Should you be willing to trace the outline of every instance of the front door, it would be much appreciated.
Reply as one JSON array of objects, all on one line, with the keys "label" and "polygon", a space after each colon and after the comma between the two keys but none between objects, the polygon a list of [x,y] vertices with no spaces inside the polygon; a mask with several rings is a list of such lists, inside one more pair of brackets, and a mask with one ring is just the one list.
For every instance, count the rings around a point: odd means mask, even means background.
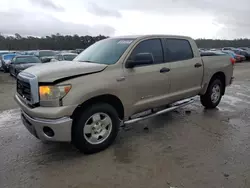
[{"label": "front door", "polygon": [[154,63],[149,65],[145,65],[137,66],[133,68],[124,68],[125,76],[126,80],[125,81],[125,88],[127,84],[127,86],[131,89],[129,93],[130,101],[132,103],[127,106],[131,106],[132,112],[134,113],[149,109],[155,107],[165,104],[163,102],[166,95],[168,94],[170,85],[169,74],[168,76],[169,64],[164,62],[164,58],[163,54],[162,41],[158,38],[150,39],[142,41],[138,44],[134,48],[128,59],[133,59],[134,56],[139,53],[151,53],[154,59]]}]

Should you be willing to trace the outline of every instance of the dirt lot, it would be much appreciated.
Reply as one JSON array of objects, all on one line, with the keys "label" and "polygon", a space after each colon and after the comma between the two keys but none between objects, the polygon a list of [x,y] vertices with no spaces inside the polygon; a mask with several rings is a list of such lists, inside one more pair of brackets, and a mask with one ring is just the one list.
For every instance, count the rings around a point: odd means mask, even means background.
[{"label": "dirt lot", "polygon": [[[116,142],[108,149],[100,153],[92,155],[82,155],[69,144],[60,144],[56,143],[44,144],[29,134],[22,124],[19,117],[19,111],[13,99],[15,88],[15,81],[6,74],[0,73],[0,129],[0,188],[38,188],[42,187],[97,188],[108,188],[117,187],[132,188],[136,187],[149,188],[167,188],[171,187],[200,188],[250,188],[250,63],[237,64],[235,71],[235,83],[227,89],[226,94],[218,108],[214,110],[206,110],[200,105],[199,100],[192,104],[176,111],[135,124],[121,131]],[[148,130],[143,129],[148,126]]]}]

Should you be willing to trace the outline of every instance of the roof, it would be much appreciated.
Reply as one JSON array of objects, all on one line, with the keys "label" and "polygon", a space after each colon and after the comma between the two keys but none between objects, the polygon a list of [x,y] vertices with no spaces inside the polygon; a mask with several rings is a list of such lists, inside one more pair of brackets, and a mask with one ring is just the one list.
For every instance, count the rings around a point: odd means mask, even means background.
[{"label": "roof", "polygon": [[132,39],[130,38],[134,39],[138,39],[141,38],[141,39],[145,38],[154,37],[161,37],[159,38],[163,37],[178,38],[191,39],[191,37],[178,35],[173,35],[157,34],[152,34],[150,35],[130,35],[120,36],[110,37],[113,38],[122,38],[127,39],[125,38]]}]

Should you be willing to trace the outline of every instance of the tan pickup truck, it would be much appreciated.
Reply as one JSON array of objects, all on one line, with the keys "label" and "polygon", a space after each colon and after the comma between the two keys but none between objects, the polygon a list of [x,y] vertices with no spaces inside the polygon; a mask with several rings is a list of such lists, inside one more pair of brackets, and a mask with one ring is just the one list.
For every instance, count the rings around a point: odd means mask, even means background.
[{"label": "tan pickup truck", "polygon": [[167,112],[192,102],[192,97],[199,95],[203,106],[207,108],[215,108],[219,103],[227,85],[232,84],[233,64],[228,56],[211,56],[201,57],[195,42],[190,37],[161,35],[149,35],[145,36],[130,36],[109,38],[95,43],[80,54],[72,61],[64,61],[45,64],[29,68],[20,73],[17,78],[17,90],[15,99],[21,108],[21,115],[23,123],[32,134],[42,141],[49,141],[72,142],[81,152],[92,153],[100,151],[108,147],[115,139],[121,125],[132,123]]}]

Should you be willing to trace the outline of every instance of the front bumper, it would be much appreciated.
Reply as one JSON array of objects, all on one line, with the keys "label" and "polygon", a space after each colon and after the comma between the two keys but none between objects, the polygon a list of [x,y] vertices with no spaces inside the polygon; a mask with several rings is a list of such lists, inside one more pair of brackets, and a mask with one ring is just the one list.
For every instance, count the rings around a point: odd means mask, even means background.
[{"label": "front bumper", "polygon": [[73,113],[75,109],[76,109],[78,105],[65,106],[53,107],[41,107],[41,106],[33,108],[29,107],[27,103],[20,95],[16,93],[14,97],[15,100],[22,110],[27,114],[32,117],[35,117],[43,119],[59,119],[62,117],[70,117]]},{"label": "front bumper", "polygon": [[[73,120],[70,117],[74,110],[74,106],[51,107],[41,107],[31,108],[27,106],[21,98],[16,93],[15,98],[15,99],[18,104],[21,108],[21,115],[22,121],[25,126],[29,131],[29,132],[35,136],[39,139],[45,141],[71,142],[71,132],[72,124]],[[53,132],[52,136],[47,134],[48,129]]]},{"label": "front bumper", "polygon": [[[35,118],[31,117],[23,111],[21,113],[21,118],[23,123],[30,133],[32,134],[39,139],[45,141],[67,142],[71,142],[71,133],[72,119],[65,117],[58,119],[47,119]],[[52,135],[47,133],[49,128],[50,132],[52,129]]]}]

